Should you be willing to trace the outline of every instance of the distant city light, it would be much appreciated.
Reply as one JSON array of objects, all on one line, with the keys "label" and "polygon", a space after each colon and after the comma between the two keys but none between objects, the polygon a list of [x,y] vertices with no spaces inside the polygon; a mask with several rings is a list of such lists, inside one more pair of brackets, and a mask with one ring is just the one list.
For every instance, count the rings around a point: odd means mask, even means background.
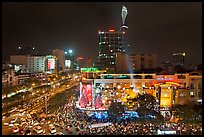
[{"label": "distant city light", "polygon": [[83,57],[79,57],[76,59],[80,60],[84,58]]},{"label": "distant city light", "polygon": [[116,30],[110,29],[109,32],[114,32]]},{"label": "distant city light", "polygon": [[73,51],[71,50],[69,50],[70,55]]},{"label": "distant city light", "polygon": [[122,87],[119,85],[116,87],[119,89]]},{"label": "distant city light", "polygon": [[184,56],[185,56],[185,53],[181,54]]}]

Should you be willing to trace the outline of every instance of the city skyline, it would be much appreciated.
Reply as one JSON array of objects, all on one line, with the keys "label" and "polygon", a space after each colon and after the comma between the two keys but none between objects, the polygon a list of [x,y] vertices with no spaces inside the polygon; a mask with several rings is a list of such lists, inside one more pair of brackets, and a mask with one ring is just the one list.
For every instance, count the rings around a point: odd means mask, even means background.
[{"label": "city skyline", "polygon": [[3,16],[2,20],[3,34],[2,51],[3,49],[2,61],[9,61],[9,56],[16,53],[19,46],[26,46],[33,45],[40,54],[46,54],[51,53],[55,49],[65,50],[72,49],[77,55],[86,57],[90,56],[96,59],[98,55],[98,31],[108,31],[108,29],[112,29],[119,30],[122,24],[121,13],[121,9],[123,5],[127,7],[128,13],[127,19],[128,33],[128,43],[132,52],[137,54],[148,53],[154,53],[158,54],[158,66],[166,59],[171,60],[173,53],[182,52],[186,52],[186,64],[195,63],[202,63],[201,25],[202,21],[201,6],[201,2],[194,2],[186,3],[182,2],[178,3],[166,3],[168,2],[150,3],[135,2],[133,3],[111,2],[71,3],[54,3],[20,2],[15,2],[11,3],[3,3]]}]

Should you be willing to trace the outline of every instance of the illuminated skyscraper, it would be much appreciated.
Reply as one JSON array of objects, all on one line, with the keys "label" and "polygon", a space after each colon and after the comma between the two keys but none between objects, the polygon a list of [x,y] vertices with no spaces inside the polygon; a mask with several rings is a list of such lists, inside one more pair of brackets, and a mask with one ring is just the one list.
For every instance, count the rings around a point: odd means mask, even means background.
[{"label": "illuminated skyscraper", "polygon": [[129,53],[128,49],[129,45],[127,43],[127,32],[126,30],[128,29],[126,21],[127,15],[127,9],[124,5],[122,8],[121,18],[122,16],[122,26],[119,31],[114,31],[116,30],[111,29],[107,32],[99,31],[99,47],[98,62],[93,66],[103,69],[109,68],[111,70],[115,71],[116,69],[116,53],[125,53],[125,54]]},{"label": "illuminated skyscraper", "polygon": [[115,70],[115,66],[116,62],[115,61],[116,57],[116,53],[118,52],[122,53],[126,53],[126,35],[124,31],[120,31],[110,30],[107,32],[103,32],[99,31],[99,51],[98,58],[103,65],[104,67],[102,68],[108,68],[112,70]]},{"label": "illuminated skyscraper", "polygon": [[173,64],[174,66],[178,66],[178,65],[182,67],[184,67],[185,63],[185,53],[174,53],[173,56]]},{"label": "illuminated skyscraper", "polygon": [[127,22],[127,14],[128,16],[127,8],[124,6],[123,5],[121,15],[122,19],[122,23],[121,30],[125,30],[128,29]]}]

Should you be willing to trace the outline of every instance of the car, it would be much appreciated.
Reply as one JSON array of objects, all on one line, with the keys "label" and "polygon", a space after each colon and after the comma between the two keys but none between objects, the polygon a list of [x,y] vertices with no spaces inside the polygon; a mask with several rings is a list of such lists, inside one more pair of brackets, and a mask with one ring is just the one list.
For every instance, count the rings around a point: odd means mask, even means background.
[{"label": "car", "polygon": [[10,123],[6,122],[5,121],[4,126],[8,126],[9,124]]},{"label": "car", "polygon": [[18,118],[12,118],[11,123],[15,123],[17,119]]},{"label": "car", "polygon": [[26,129],[24,133],[24,135],[31,135],[31,133],[32,133],[30,129]]},{"label": "car", "polygon": [[63,135],[65,134],[61,132],[57,132],[53,135]]},{"label": "car", "polygon": [[50,127],[53,126],[54,126],[54,125],[50,123],[49,125]]},{"label": "car", "polygon": [[19,123],[14,123],[14,126],[19,126]]},{"label": "car", "polygon": [[40,123],[36,121],[35,121],[33,125],[36,126],[38,126]]},{"label": "car", "polygon": [[49,130],[52,134],[55,133],[56,133],[56,128],[54,126],[50,126],[49,129]]},{"label": "car", "polygon": [[59,123],[54,123],[55,126],[60,127]]},{"label": "car", "polygon": [[37,133],[40,134],[41,133],[45,133],[45,130],[40,126],[36,126],[36,128],[35,126],[33,130]]},{"label": "car", "polygon": [[30,114],[27,114],[27,118],[29,119],[33,119],[32,118]]},{"label": "car", "polygon": [[25,118],[21,118],[21,125],[23,125],[27,123]]},{"label": "car", "polygon": [[9,127],[13,127],[14,126],[12,122],[11,124],[10,122]]},{"label": "car", "polygon": [[15,125],[12,129],[12,132],[15,133],[19,132],[19,128],[16,126]]}]

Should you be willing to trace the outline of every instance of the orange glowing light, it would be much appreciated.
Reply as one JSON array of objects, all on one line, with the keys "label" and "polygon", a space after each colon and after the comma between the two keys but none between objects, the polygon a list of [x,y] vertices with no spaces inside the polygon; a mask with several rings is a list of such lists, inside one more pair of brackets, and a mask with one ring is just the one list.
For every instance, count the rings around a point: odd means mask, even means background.
[{"label": "orange glowing light", "polygon": [[114,32],[116,30],[110,29],[109,32]]},{"label": "orange glowing light", "polygon": [[82,80],[86,80],[85,76],[84,78],[83,76]]},{"label": "orange glowing light", "polygon": [[83,57],[79,57],[77,58],[78,60],[85,59]]}]

